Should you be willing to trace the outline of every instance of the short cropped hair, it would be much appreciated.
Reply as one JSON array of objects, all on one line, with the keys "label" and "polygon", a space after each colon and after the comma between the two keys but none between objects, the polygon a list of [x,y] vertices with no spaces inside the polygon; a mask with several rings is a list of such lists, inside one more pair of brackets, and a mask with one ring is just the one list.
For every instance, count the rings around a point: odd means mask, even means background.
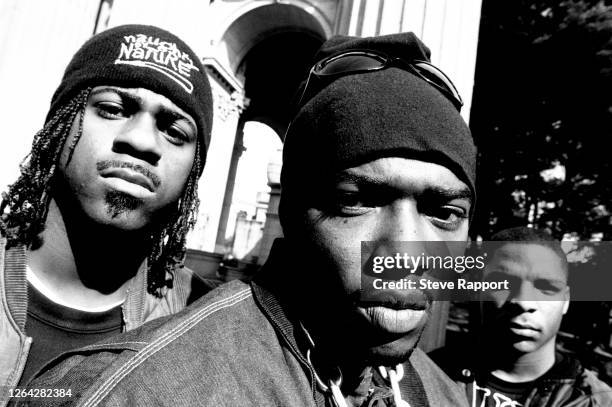
[{"label": "short cropped hair", "polygon": [[[523,227],[515,227],[502,230],[496,233],[491,237],[491,241],[502,242],[511,242],[527,244],[535,244],[549,249],[555,253],[560,260],[566,279],[568,276],[568,263],[566,255],[561,246],[560,242],[553,237],[548,231],[544,230],[522,226]],[[504,243],[498,243],[493,246],[496,252],[500,248],[506,244]]]}]

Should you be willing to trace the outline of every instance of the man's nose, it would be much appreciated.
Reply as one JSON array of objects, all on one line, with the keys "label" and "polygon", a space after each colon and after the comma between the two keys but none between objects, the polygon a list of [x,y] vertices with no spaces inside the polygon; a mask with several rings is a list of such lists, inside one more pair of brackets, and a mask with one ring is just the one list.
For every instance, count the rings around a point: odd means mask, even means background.
[{"label": "man's nose", "polygon": [[140,113],[135,115],[127,121],[116,136],[113,142],[113,151],[117,153],[130,155],[146,162],[155,166],[161,157],[161,149],[159,135],[159,131],[156,120],[152,115],[145,113]]},{"label": "man's nose", "polygon": [[510,295],[509,302],[521,308],[525,312],[534,312],[537,308],[537,302],[535,297],[536,293],[532,286],[526,281],[522,281],[515,286],[512,290]]},{"label": "man's nose", "polygon": [[378,229],[378,239],[392,242],[409,241],[425,241],[432,238],[428,233],[426,225],[426,219],[420,215],[416,202],[407,199],[403,199],[395,202],[385,208],[383,216]]}]

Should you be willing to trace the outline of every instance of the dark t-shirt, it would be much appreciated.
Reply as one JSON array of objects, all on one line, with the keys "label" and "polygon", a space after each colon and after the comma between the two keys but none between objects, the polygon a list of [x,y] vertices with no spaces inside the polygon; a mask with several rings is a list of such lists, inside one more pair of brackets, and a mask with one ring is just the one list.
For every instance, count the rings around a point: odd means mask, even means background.
[{"label": "dark t-shirt", "polygon": [[28,283],[28,316],[26,322],[26,334],[33,338],[26,364],[18,386],[23,387],[29,380],[43,365],[63,352],[95,343],[103,339],[120,333],[122,329],[122,318],[121,305],[102,312],[87,312],[66,307],[58,304],[50,300]]},{"label": "dark t-shirt", "polygon": [[483,379],[475,381],[473,390],[474,392],[472,399],[473,401],[472,405],[482,407],[521,407],[536,384],[537,380],[528,382],[518,383],[512,383],[504,381],[490,374]]}]

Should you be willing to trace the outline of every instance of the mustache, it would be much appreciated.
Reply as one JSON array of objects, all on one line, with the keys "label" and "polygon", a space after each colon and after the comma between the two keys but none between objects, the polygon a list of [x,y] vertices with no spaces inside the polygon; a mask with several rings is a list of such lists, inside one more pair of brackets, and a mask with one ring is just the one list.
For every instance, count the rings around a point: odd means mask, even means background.
[{"label": "mustache", "polygon": [[98,171],[102,171],[111,168],[127,168],[139,173],[150,179],[155,187],[156,189],[161,185],[161,181],[160,177],[155,174],[145,167],[141,165],[126,161],[116,160],[104,160],[96,162],[96,167]]}]

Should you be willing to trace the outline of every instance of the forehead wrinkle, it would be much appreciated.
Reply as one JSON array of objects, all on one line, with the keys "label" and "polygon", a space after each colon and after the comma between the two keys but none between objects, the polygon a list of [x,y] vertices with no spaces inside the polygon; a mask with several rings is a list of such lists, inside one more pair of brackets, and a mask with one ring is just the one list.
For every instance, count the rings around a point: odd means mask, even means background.
[{"label": "forehead wrinkle", "polygon": [[352,172],[350,170],[346,170],[336,174],[335,179],[336,182],[348,182],[360,185],[362,184],[381,185],[388,185],[389,181],[387,177],[382,177],[378,175],[364,174]]},{"label": "forehead wrinkle", "polygon": [[[435,198],[442,198],[447,201],[455,199],[467,199],[471,204],[473,200],[472,193],[467,186],[463,185],[457,188],[434,185],[435,180],[424,179],[409,179],[410,187],[416,186],[419,190],[418,195]],[[349,169],[336,174],[335,179],[336,183],[343,182],[349,182],[358,185],[365,185],[382,186],[392,188],[404,189],[405,181],[397,174],[382,175],[358,173],[353,170]]]}]

